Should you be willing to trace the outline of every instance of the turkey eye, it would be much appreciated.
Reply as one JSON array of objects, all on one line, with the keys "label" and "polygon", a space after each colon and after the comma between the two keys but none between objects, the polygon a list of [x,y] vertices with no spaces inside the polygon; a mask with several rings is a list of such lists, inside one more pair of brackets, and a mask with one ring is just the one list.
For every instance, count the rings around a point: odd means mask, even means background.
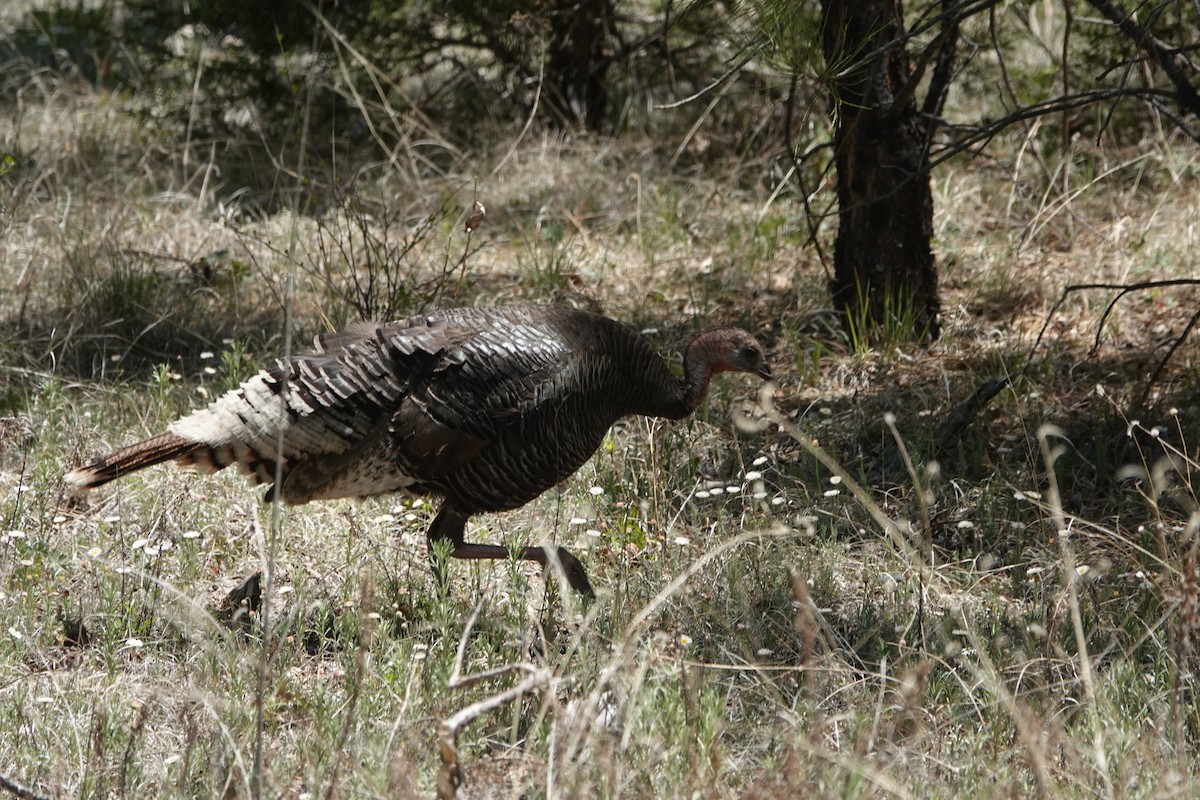
[{"label": "turkey eye", "polygon": [[744,345],[739,352],[739,356],[746,361],[755,361],[759,356],[757,349],[751,345]]}]

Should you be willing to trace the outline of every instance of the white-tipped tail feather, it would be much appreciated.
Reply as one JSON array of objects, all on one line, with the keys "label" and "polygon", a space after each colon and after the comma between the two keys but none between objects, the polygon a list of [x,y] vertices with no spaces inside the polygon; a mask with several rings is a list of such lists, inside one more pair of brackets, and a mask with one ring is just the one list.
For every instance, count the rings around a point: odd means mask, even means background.
[{"label": "white-tipped tail feather", "polygon": [[183,438],[173,433],[167,432],[123,448],[105,456],[92,463],[70,471],[64,477],[66,482],[76,487],[88,489],[97,487],[135,471],[163,462],[185,457],[204,445]]}]

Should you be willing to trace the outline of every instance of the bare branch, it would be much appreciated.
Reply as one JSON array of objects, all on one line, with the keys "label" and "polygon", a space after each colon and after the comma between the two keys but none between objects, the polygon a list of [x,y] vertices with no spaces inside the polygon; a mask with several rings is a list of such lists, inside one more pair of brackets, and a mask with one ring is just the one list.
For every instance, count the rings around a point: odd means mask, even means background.
[{"label": "bare branch", "polygon": [[1175,99],[1193,115],[1200,116],[1200,95],[1185,73],[1181,70],[1174,53],[1167,46],[1152,35],[1149,30],[1137,24],[1131,15],[1118,8],[1109,0],[1088,0],[1088,2],[1131,39],[1162,69],[1175,88]]},{"label": "bare branch", "polygon": [[946,11],[943,32],[941,36],[936,62],[931,75],[927,93],[922,108],[922,114],[928,117],[936,117],[940,115],[953,78],[959,38],[959,18],[950,15],[950,0],[943,0],[943,7]]},{"label": "bare branch", "polygon": [[1145,407],[1151,390],[1161,376],[1170,360],[1189,335],[1200,319],[1200,310],[1192,315],[1184,329],[1175,339],[1171,346],[1156,367],[1144,385],[1143,392],[1139,400],[1138,407]]},{"label": "bare branch", "polygon": [[18,782],[0,773],[0,788],[8,792],[21,800],[49,800],[46,796],[42,795]]},{"label": "bare branch", "polygon": [[[1089,352],[1089,357],[1095,354],[1099,347],[1101,333],[1116,304],[1127,294],[1137,291],[1183,286],[1200,286],[1200,278],[1181,278],[1179,279],[1151,280],[1127,284],[1102,282],[1067,285],[1048,313],[1039,333],[1016,377],[1021,377],[1028,368],[1054,316],[1072,293],[1094,289],[1113,290],[1119,292],[1109,303],[1099,321],[1093,348]],[[1144,387],[1139,404],[1144,406],[1151,389],[1161,375],[1170,359],[1200,320],[1200,310],[1190,318],[1188,323],[1156,367]]]},{"label": "bare branch", "polygon": [[[971,150],[975,146],[988,141],[1006,128],[1018,122],[1100,102],[1132,97],[1150,102],[1173,98],[1174,94],[1166,90],[1149,88],[1133,89],[1111,88],[1090,90],[1053,98],[1019,108],[1004,117],[976,126],[956,125],[940,120],[941,127],[953,131],[967,131],[968,135],[939,150],[930,163],[930,169],[962,152]],[[1184,126],[1183,131],[1191,136],[1192,130]]]},{"label": "bare branch", "polygon": [[484,602],[482,599],[475,607],[463,631],[448,684],[451,689],[466,688],[514,672],[526,672],[526,678],[510,688],[471,704],[443,720],[438,727],[438,739],[441,761],[437,781],[437,800],[454,800],[463,778],[457,748],[457,736],[460,729],[484,714],[508,704],[548,684],[553,677],[550,670],[526,663],[509,664],[474,675],[462,676],[462,670],[470,634],[480,614]]},{"label": "bare branch", "polygon": [[[803,176],[803,166],[806,159],[820,148],[833,146],[831,142],[823,142],[797,157],[796,148],[792,145],[793,139],[795,102],[799,76],[798,71],[793,71],[785,106],[784,132],[788,153],[795,171],[795,179],[800,188],[800,198],[804,208],[804,217],[809,233],[806,243],[812,245],[828,277],[831,275],[828,257],[818,237],[821,223],[825,215],[815,213],[811,204],[810,195]],[[832,167],[831,159],[822,173],[822,179]]]}]

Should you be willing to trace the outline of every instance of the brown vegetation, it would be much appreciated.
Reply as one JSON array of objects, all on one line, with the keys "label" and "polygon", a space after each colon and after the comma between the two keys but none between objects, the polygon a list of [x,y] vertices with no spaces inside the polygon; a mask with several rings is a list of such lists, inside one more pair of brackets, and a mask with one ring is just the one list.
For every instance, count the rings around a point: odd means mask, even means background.
[{"label": "brown vegetation", "polygon": [[[773,107],[659,109],[648,124],[608,136],[502,121],[462,148],[412,115],[372,116],[396,149],[202,136],[144,110],[147,99],[89,87],[56,72],[11,67],[0,136],[0,329],[0,744],[0,772],[38,796],[432,796],[455,766],[459,796],[646,797],[1162,797],[1187,795],[1199,769],[1196,716],[1198,353],[1189,336],[1150,385],[1151,373],[1196,313],[1196,289],[1178,285],[1128,294],[1101,325],[1112,291],[1073,291],[1043,326],[1066,285],[1195,277],[1200,215],[1196,148],[1143,122],[1099,143],[1029,128],[998,142],[990,160],[955,157],[933,170],[934,250],[941,269],[942,338],[926,349],[898,337],[856,342],[828,324],[825,272],[807,242],[812,230],[771,162],[734,147]],[[584,603],[520,562],[455,572],[449,599],[434,591],[423,548],[432,508],[409,499],[327,503],[280,515],[237,480],[155,468],[89,498],[66,491],[60,476],[92,455],[151,432],[241,380],[267,358],[369,310],[398,314],[438,305],[527,301],[570,302],[631,322],[666,352],[706,326],[736,323],[760,335],[782,388],[770,399],[743,383],[724,384],[688,424],[620,423],[577,477],[514,514],[478,517],[470,533],[496,545],[550,539],[580,553],[600,596]],[[938,439],[955,408],[991,378],[1012,381],[951,437]],[[470,234],[463,227],[478,200],[487,220]]]}]

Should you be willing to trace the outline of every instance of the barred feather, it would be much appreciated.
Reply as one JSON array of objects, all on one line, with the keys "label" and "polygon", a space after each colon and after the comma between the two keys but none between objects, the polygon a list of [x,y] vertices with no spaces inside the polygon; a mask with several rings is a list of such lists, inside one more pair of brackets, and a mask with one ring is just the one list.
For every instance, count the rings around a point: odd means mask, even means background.
[{"label": "barred feather", "polygon": [[125,475],[152,465],[178,458],[186,458],[198,447],[196,443],[167,432],[118,450],[90,464],[70,471],[64,478],[67,483],[80,488],[95,488]]},{"label": "barred feather", "polygon": [[[280,496],[286,503],[400,492],[441,495],[446,500],[430,538],[450,538],[476,556],[481,545],[463,545],[462,526],[472,513],[517,508],[570,475],[590,457],[613,422],[631,413],[680,419],[700,403],[713,373],[732,369],[771,378],[758,343],[743,330],[719,329],[700,335],[688,346],[683,379],[674,376],[642,336],[612,320],[560,306],[516,306],[488,309],[458,308],[380,325],[361,325],[316,339],[315,350],[279,360],[204,408],[171,424],[167,432],[121,449],[66,475],[68,483],[90,489],[136,470],[171,460],[209,472],[236,465],[258,483],[273,484],[281,474]],[[546,563],[543,551],[530,547],[524,556]],[[578,587],[588,583],[577,561]]]}]

